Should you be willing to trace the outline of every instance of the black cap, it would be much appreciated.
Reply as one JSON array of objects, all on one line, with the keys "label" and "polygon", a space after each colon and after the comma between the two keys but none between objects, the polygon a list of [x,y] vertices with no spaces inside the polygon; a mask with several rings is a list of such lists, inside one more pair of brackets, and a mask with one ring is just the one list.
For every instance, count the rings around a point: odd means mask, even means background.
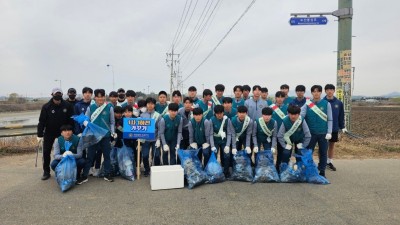
[{"label": "black cap", "polygon": [[74,88],[69,88],[68,91],[68,93],[72,93],[76,94],[76,89]]}]

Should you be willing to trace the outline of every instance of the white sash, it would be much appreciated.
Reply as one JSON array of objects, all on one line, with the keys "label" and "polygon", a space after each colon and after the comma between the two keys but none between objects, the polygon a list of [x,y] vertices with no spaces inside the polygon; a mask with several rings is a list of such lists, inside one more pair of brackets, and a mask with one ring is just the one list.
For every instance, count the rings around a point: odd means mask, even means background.
[{"label": "white sash", "polygon": [[247,115],[244,121],[244,123],[242,129],[239,134],[237,132],[236,135],[236,141],[239,141],[239,138],[247,128],[250,122],[250,117],[248,116]]},{"label": "white sash", "polygon": [[94,122],[101,113],[105,108],[107,105],[105,102],[103,105],[99,107],[92,113],[91,118],[91,122]]},{"label": "white sash", "polygon": [[264,120],[261,116],[258,120],[259,120],[259,123],[263,131],[266,135],[270,137],[271,135],[272,137],[272,133],[274,129],[270,130],[269,129]]},{"label": "white sash", "polygon": [[203,117],[206,117],[209,112],[211,108],[211,105],[208,104],[209,103],[212,101],[209,101],[208,100],[207,105],[208,109],[204,112],[203,113]]},{"label": "white sash", "polygon": [[282,119],[286,116],[280,109],[276,104],[273,104],[270,106],[278,116]]},{"label": "white sash", "polygon": [[154,113],[152,117],[154,119],[156,120],[154,121],[157,121],[160,115],[158,112],[154,111]]},{"label": "white sash", "polygon": [[161,116],[164,116],[168,111],[168,103],[167,105],[161,114]]},{"label": "white sash", "polygon": [[224,125],[227,118],[227,116],[223,116],[223,120],[220,127],[218,133],[216,134],[215,132],[214,135],[216,137],[221,137],[222,139],[223,140],[226,136],[226,134],[223,130]]},{"label": "white sash", "polygon": [[221,105],[219,101],[216,96],[212,95],[212,99],[215,105]]},{"label": "white sash", "polygon": [[290,139],[290,137],[298,128],[302,122],[302,118],[300,115],[299,117],[292,126],[284,135],[284,140],[285,140],[287,144],[292,145],[292,143]]},{"label": "white sash", "polygon": [[322,120],[327,121],[327,115],[322,111],[321,110],[321,109],[312,102],[308,100],[306,103],[308,107],[322,119]]}]

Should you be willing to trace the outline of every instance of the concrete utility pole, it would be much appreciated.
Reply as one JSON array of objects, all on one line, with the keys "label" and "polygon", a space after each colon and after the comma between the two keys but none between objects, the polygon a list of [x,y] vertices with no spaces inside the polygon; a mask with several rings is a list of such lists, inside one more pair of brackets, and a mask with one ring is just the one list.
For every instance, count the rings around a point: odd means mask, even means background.
[{"label": "concrete utility pole", "polygon": [[113,84],[112,90],[115,91],[115,77],[114,73],[113,66],[109,64],[105,65],[108,67],[106,68],[111,68],[112,76],[113,80],[112,78],[112,86]]},{"label": "concrete utility pole", "polygon": [[[324,25],[328,22],[323,15],[332,15],[338,17],[339,24],[338,33],[337,68],[337,79],[336,94],[337,98],[343,102],[345,115],[345,127],[349,130],[351,130],[350,121],[351,123],[351,106],[352,84],[352,68],[351,64],[352,56],[351,48],[352,38],[352,19],[353,15],[352,0],[338,0],[338,10],[331,12],[296,13],[291,13],[292,17],[290,21],[290,25]],[[319,15],[319,18],[309,17],[312,15]],[[303,18],[299,18],[296,16],[308,16]]]},{"label": "concrete utility pole", "polygon": [[[174,64],[178,63],[179,61],[179,54],[175,54],[174,51],[174,47],[173,45],[171,53],[166,53],[167,56],[166,63],[170,62],[171,64],[167,66],[169,66],[171,70],[170,77],[170,101],[172,101],[172,95],[174,84],[174,79],[176,76],[176,74],[174,70]],[[178,60],[174,60],[174,56],[178,56]],[[167,59],[170,57],[172,59]]]},{"label": "concrete utility pole", "polygon": [[351,130],[351,109],[352,83],[352,67],[351,63],[352,59],[352,17],[353,15],[352,0],[339,0],[339,8],[334,15],[338,17],[339,21],[338,28],[337,69],[337,80],[336,95],[338,99],[342,101],[344,105],[345,117],[345,125],[348,130]]}]

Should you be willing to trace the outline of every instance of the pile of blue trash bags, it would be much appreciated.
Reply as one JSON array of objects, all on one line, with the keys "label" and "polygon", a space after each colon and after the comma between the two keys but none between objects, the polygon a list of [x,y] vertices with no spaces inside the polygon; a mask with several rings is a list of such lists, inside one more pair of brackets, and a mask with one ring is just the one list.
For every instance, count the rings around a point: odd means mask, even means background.
[{"label": "pile of blue trash bags", "polygon": [[[324,177],[319,175],[317,167],[312,157],[312,151],[307,149],[301,149],[301,155],[296,155],[300,160],[295,163],[282,163],[280,167],[281,172],[279,175],[275,167],[273,155],[270,149],[269,149],[256,153],[256,165],[253,173],[253,169],[251,166],[251,161],[245,150],[238,151],[236,155],[233,158],[233,170],[231,179],[235,181],[240,181],[256,183],[270,183],[274,182],[293,183],[303,182],[317,184],[329,184],[329,181]],[[212,184],[215,183],[224,182],[226,179],[223,172],[223,169],[217,159],[213,151],[208,163],[203,170],[201,162],[197,155],[199,150],[187,150],[179,149],[178,153],[187,183],[189,189],[191,189],[202,184],[208,183]]]}]

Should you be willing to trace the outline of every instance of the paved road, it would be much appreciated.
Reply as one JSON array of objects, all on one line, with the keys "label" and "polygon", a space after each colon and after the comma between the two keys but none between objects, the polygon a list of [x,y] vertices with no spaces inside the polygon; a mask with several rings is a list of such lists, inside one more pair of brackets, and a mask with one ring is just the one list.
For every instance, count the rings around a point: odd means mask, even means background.
[{"label": "paved road", "polygon": [[400,160],[336,160],[338,172],[326,172],[332,184],[324,186],[305,184],[254,184],[230,181],[220,184],[199,186],[193,190],[182,189],[159,191],[150,191],[149,177],[133,183],[119,178],[113,183],[107,183],[101,179],[91,178],[88,183],[74,188],[68,192],[62,194],[53,178],[47,181],[40,181],[41,168],[34,168],[34,154],[0,158],[0,224],[158,224],[322,224],[400,224],[400,175]]}]

